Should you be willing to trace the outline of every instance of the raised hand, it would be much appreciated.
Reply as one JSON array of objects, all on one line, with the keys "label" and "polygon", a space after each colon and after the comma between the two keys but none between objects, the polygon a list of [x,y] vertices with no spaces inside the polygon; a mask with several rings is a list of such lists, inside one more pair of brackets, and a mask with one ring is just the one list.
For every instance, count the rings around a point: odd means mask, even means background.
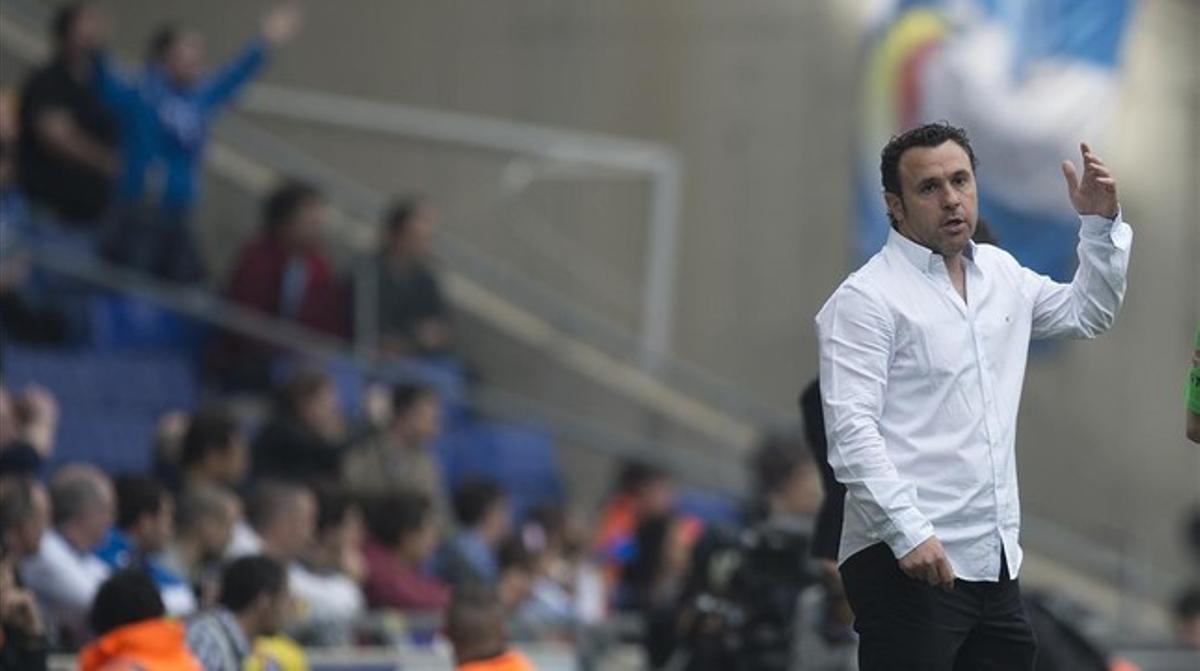
[{"label": "raised hand", "polygon": [[303,18],[302,10],[292,1],[275,7],[264,18],[262,24],[262,34],[265,40],[273,47],[279,47],[291,41],[299,31]]},{"label": "raised hand", "polygon": [[1086,143],[1081,143],[1080,147],[1084,169],[1082,179],[1078,177],[1074,165],[1069,161],[1062,162],[1062,169],[1068,185],[1068,193],[1072,204],[1080,215],[1100,215],[1110,219],[1115,218],[1119,210],[1116,183],[1107,167],[1101,159],[1095,155]]}]

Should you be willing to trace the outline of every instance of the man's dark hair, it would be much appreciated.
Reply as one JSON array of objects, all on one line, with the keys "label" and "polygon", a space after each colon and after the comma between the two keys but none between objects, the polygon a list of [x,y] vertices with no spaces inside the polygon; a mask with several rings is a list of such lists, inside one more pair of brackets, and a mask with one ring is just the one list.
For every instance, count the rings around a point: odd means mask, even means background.
[{"label": "man's dark hair", "polygon": [[318,535],[322,534],[341,526],[357,508],[355,501],[344,489],[336,485],[327,484],[315,487],[315,492],[317,503],[317,516],[316,531]]},{"label": "man's dark hair", "polygon": [[452,644],[459,664],[494,657],[503,653],[505,645],[504,624],[504,610],[494,586],[468,583],[455,589],[445,617],[445,634]]},{"label": "man's dark hair", "polygon": [[264,555],[254,555],[237,559],[227,565],[222,574],[219,603],[235,614],[241,614],[262,595],[276,596],[282,593],[286,586],[286,575],[282,563]]},{"label": "man's dark hair", "polygon": [[159,26],[152,34],[146,48],[146,60],[151,63],[160,63],[165,60],[170,51],[183,34],[183,29],[176,23],[167,23]]},{"label": "man's dark hair", "polygon": [[[948,141],[952,141],[959,145],[967,154],[973,171],[977,168],[977,161],[965,130],[943,121],[920,125],[893,137],[882,150],[880,167],[884,192],[902,196],[902,189],[899,174],[899,166],[902,156],[907,150],[917,147],[937,147]],[[899,225],[888,210],[889,220],[894,228]]]},{"label": "man's dark hair", "polygon": [[116,523],[118,529],[127,529],[133,526],[146,515],[156,515],[161,513],[167,494],[166,488],[158,481],[145,476],[135,475],[121,475],[116,478],[114,485],[117,501],[117,512]]},{"label": "man's dark hair", "polygon": [[389,207],[384,218],[384,226],[387,236],[393,239],[406,232],[413,218],[427,201],[426,197],[419,195],[413,195],[398,200]]},{"label": "man's dark hair", "polygon": [[143,569],[127,569],[115,573],[102,584],[95,596],[90,610],[89,623],[95,636],[102,636],[120,627],[165,616],[165,608],[155,582]]},{"label": "man's dark hair", "polygon": [[226,452],[232,444],[233,439],[240,429],[238,423],[233,414],[223,408],[212,407],[203,408],[193,415],[184,437],[180,455],[180,465],[185,468],[201,463],[208,454],[215,452]]},{"label": "man's dark hair", "polygon": [[512,534],[502,542],[497,551],[497,558],[499,567],[502,572],[514,569],[530,573],[536,572],[536,558],[534,554],[525,544],[519,534]]},{"label": "man's dark hair", "polygon": [[394,417],[401,417],[414,407],[421,401],[437,395],[432,388],[418,383],[401,383],[394,387],[392,393],[392,408]]},{"label": "man's dark hair", "polygon": [[317,370],[300,370],[290,377],[275,393],[276,409],[281,414],[293,417],[298,417],[304,405],[316,395],[327,387],[333,384],[333,380],[324,372]]},{"label": "man's dark hair", "polygon": [[368,500],[364,506],[364,518],[368,533],[377,542],[387,547],[394,548],[398,546],[409,536],[422,528],[433,511],[432,504],[427,496],[414,492],[399,491],[386,494]]},{"label": "man's dark hair", "polygon": [[278,187],[270,194],[263,206],[263,224],[268,232],[274,234],[287,225],[304,205],[322,198],[322,193],[315,185],[299,180],[289,180]]},{"label": "man's dark hair", "polygon": [[86,10],[90,9],[90,3],[84,2],[71,2],[61,7],[54,13],[50,27],[51,35],[60,49],[67,41],[78,19]]},{"label": "man's dark hair", "polygon": [[662,469],[640,461],[628,461],[623,463],[616,479],[615,491],[619,494],[635,494],[650,485],[668,479],[667,474]]},{"label": "man's dark hair", "polygon": [[505,499],[505,493],[495,481],[487,479],[476,479],[466,481],[459,486],[454,493],[453,502],[454,511],[459,524],[465,527],[474,527],[484,520],[490,510]]},{"label": "man's dark hair", "polygon": [[766,436],[760,443],[752,458],[752,465],[756,480],[756,491],[764,497],[779,492],[798,471],[815,465],[812,454],[804,444],[798,434],[784,433],[778,433]]}]

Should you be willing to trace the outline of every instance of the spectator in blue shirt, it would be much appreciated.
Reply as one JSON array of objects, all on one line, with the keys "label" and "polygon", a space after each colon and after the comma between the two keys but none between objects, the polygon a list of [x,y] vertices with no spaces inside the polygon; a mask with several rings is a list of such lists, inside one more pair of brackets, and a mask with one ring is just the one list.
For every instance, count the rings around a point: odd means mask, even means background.
[{"label": "spectator in blue shirt", "polygon": [[169,615],[184,616],[196,611],[196,598],[188,581],[164,565],[157,556],[166,549],[174,533],[174,506],[172,497],[162,484],[151,478],[140,476],[120,476],[115,481],[117,500],[117,523],[96,553],[114,571],[129,568],[138,568],[144,571],[155,581]]},{"label": "spectator in blue shirt", "polygon": [[116,185],[119,212],[113,233],[106,242],[105,253],[112,260],[174,281],[193,282],[203,278],[204,273],[188,228],[188,217],[198,198],[203,156],[213,119],[263,67],[269,50],[290,41],[300,26],[299,10],[291,4],[280,6],[266,15],[260,34],[235,59],[213,73],[203,72],[204,46],[200,35],[170,24],[159,29],[149,43],[147,67],[135,78],[121,77],[103,54],[95,60],[101,95],[118,117],[122,134],[124,163]]},{"label": "spectator in blue shirt", "polygon": [[470,584],[496,585],[500,577],[501,569],[498,553],[501,544],[510,531],[512,514],[508,497],[496,482],[484,479],[464,481],[456,490],[453,497],[453,505],[460,531],[445,545],[439,557],[437,568],[439,576],[447,583],[455,587]]}]

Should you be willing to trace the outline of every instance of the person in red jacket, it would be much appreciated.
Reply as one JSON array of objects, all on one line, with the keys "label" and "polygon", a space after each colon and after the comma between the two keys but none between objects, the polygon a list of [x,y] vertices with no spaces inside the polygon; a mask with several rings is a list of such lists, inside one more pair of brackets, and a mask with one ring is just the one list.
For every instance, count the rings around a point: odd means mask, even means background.
[{"label": "person in red jacket", "polygon": [[[233,268],[227,294],[230,301],[270,316],[294,322],[299,326],[327,335],[345,336],[347,323],[345,290],[322,246],[321,233],[326,224],[328,207],[320,191],[313,185],[298,181],[290,181],[277,188],[263,205],[263,231],[243,248]],[[278,350],[269,344],[239,336],[229,336],[221,342],[216,363],[229,387],[263,389],[269,385],[272,360]]]},{"label": "person in red jacket", "polygon": [[79,661],[81,671],[202,671],[201,665],[186,644],[184,624],[165,618],[165,609],[156,585],[147,573],[136,569],[128,569],[112,575],[99,589],[90,612],[90,623],[98,638],[80,652]]},{"label": "person in red jacket", "polygon": [[365,507],[365,519],[369,536],[363,552],[367,567],[367,575],[363,588],[369,606],[374,609],[441,612],[451,600],[448,587],[423,568],[437,548],[439,531],[430,500],[422,494],[406,492],[392,492],[370,500]]}]

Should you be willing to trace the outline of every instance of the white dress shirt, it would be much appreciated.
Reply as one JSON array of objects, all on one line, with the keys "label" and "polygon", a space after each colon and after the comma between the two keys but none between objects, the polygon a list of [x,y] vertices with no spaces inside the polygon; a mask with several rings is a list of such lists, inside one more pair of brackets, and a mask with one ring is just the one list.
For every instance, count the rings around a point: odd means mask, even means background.
[{"label": "white dress shirt", "polygon": [[56,530],[50,529],[43,535],[37,554],[23,561],[20,567],[21,581],[36,597],[53,630],[61,637],[79,636],[86,630],[87,616],[93,599],[100,586],[110,574],[109,566],[90,551],[78,551]]},{"label": "white dress shirt", "polygon": [[941,541],[957,578],[974,581],[998,581],[1003,547],[1011,577],[1017,577],[1023,554],[1018,543],[1020,515],[1014,448],[1018,410],[1030,339],[1058,337],[1091,338],[1110,329],[1123,298],[1133,230],[1117,214],[1115,221],[1096,216],[1082,216],[1078,269],[1071,284],[1060,284],[1021,266],[1010,254],[994,246],[971,244],[965,252],[966,302],[953,287],[943,257],[893,231],[884,248],[842,283],[816,317],[820,354],[820,377],[831,467],[848,490],[838,563],[874,543],[885,542],[899,559],[933,535]]}]

